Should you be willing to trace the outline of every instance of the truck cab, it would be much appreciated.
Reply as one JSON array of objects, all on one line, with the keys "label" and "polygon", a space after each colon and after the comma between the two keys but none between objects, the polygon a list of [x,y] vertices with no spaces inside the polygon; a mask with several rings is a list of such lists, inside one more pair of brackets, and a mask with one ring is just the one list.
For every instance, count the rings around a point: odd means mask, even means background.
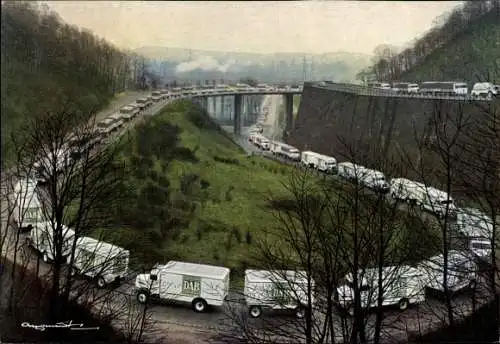
[{"label": "truck cab", "polygon": [[493,231],[494,227],[492,219],[480,210],[475,208],[459,208],[454,226],[459,235],[463,237],[466,241],[466,246],[477,258],[486,260],[490,258],[492,250]]}]

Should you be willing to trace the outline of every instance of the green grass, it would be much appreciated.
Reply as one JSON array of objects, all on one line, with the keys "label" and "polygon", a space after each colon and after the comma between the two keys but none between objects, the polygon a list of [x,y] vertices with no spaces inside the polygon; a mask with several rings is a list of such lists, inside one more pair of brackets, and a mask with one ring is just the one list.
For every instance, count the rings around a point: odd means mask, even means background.
[{"label": "green grass", "polygon": [[[156,156],[152,159],[152,170],[168,179],[170,204],[161,205],[165,208],[169,207],[183,223],[175,228],[165,229],[166,234],[156,236],[154,240],[145,238],[145,233],[161,232],[162,221],[155,221],[145,229],[132,226],[117,225],[114,231],[108,231],[108,240],[129,248],[132,252],[134,262],[139,265],[151,264],[155,260],[181,259],[186,261],[219,264],[241,272],[250,262],[258,240],[264,238],[266,232],[278,227],[278,221],[267,207],[267,199],[272,196],[283,196],[286,191],[283,185],[287,181],[293,168],[258,156],[249,156],[233,142],[229,135],[218,128],[209,120],[196,113],[197,109],[191,104],[181,101],[165,108],[161,113],[146,123],[134,129],[131,136],[135,139],[124,147],[122,158],[133,166],[132,156],[138,155],[140,142],[150,138],[152,146],[164,145],[165,149],[173,151],[182,149],[183,153],[173,157],[165,169],[166,161]],[[179,128],[177,144],[171,145],[165,142],[154,141],[152,131],[146,130],[162,127]],[[138,195],[153,178],[147,176],[142,178],[132,177],[126,181],[127,189],[136,190]],[[198,182],[188,196],[182,188],[183,180],[187,175],[198,175]],[[195,211],[186,213],[175,209],[174,202],[183,200],[196,205]],[[135,197],[127,210],[132,213],[137,207],[141,208],[140,201]],[[153,210],[147,211],[136,216],[153,216]],[[194,152],[197,161],[183,158]],[[200,188],[202,181],[207,183],[208,187],[204,189]],[[146,171],[147,166],[139,166],[142,171]],[[150,251],[151,255],[140,251]],[[159,135],[160,140],[167,137]]]},{"label": "green grass", "polygon": [[[180,101],[166,107],[160,114],[135,127],[129,136],[133,139],[124,145],[120,159],[124,160],[130,168],[130,174],[122,187],[129,192],[120,210],[110,209],[106,214],[113,218],[113,225],[105,231],[97,230],[92,235],[104,234],[102,239],[125,247],[131,251],[131,265],[132,269],[149,268],[155,263],[175,259],[184,261],[222,265],[232,269],[232,286],[241,286],[243,273],[246,268],[256,266],[261,240],[270,240],[286,251],[286,247],[276,241],[271,234],[284,225],[275,217],[268,202],[269,198],[285,200],[291,199],[284,185],[289,183],[295,169],[258,156],[249,156],[232,141],[231,137],[216,125],[195,106],[186,101]],[[408,247],[407,242],[419,241],[430,236],[417,223],[401,222],[402,229],[398,237],[394,238],[393,247]],[[340,183],[334,185],[331,196],[341,191]],[[418,251],[419,244],[408,245]],[[320,180],[313,177],[310,182],[315,183]],[[289,252],[293,256],[297,253]]]}]

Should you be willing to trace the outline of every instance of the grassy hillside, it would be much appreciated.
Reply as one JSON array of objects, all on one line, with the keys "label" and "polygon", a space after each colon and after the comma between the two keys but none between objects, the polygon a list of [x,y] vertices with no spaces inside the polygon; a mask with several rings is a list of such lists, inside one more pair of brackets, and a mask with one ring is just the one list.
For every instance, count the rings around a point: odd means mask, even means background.
[{"label": "grassy hillside", "polygon": [[431,53],[422,63],[402,76],[400,80],[464,80],[472,83],[478,80],[488,80],[496,83],[500,83],[500,18],[497,12],[493,12],[482,20],[469,27],[465,32]]},{"label": "grassy hillside", "polygon": [[[165,262],[171,259],[221,265],[231,268],[233,283],[239,283],[245,269],[256,264],[261,254],[260,240],[271,239],[271,234],[283,226],[273,210],[293,203],[293,198],[286,187],[295,168],[260,157],[247,155],[216,125],[194,105],[187,101],[180,101],[166,107],[160,114],[140,124],[130,131],[120,157],[130,169],[127,179],[122,183],[123,203],[119,209],[108,209],[105,216],[111,220],[104,228],[94,230],[94,235],[129,249],[132,255],[132,269],[148,268],[157,262]],[[410,242],[421,239],[422,228],[406,222],[404,213],[402,222],[396,225],[399,235],[390,242],[402,252],[420,252],[420,245],[414,244],[410,249],[402,249]],[[333,181],[331,197],[335,198],[345,189]],[[283,250],[287,251],[287,245],[271,240]],[[347,228],[349,224],[342,231],[350,241]],[[436,237],[426,232],[425,238]],[[312,178],[313,183],[320,181]]]},{"label": "grassy hillside", "polygon": [[132,250],[134,263],[146,265],[175,258],[189,261],[222,264],[235,269],[243,269],[250,257],[257,240],[265,237],[265,233],[277,226],[277,220],[267,207],[267,197],[284,195],[285,190],[283,185],[292,169],[261,157],[248,156],[222,131],[207,118],[193,105],[186,100],[165,107],[162,113],[135,128],[130,134],[131,139],[123,148],[122,158],[131,169],[130,178],[123,183],[124,190],[129,193],[130,204],[126,204],[114,214],[114,226],[116,230],[105,232],[109,239]]}]

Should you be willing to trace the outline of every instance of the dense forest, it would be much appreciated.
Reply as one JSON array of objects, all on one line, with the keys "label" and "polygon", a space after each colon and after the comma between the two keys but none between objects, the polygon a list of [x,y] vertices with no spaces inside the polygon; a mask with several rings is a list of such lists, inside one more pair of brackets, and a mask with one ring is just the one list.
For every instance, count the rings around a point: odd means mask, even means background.
[{"label": "dense forest", "polygon": [[81,114],[88,114],[105,106],[114,95],[127,89],[144,85],[144,73],[139,73],[146,70],[145,60],[120,50],[87,30],[82,30],[75,26],[63,22],[56,13],[50,10],[47,5],[31,2],[2,2],[1,41],[2,41],[1,56],[2,90],[1,94],[2,112],[2,166],[13,154],[12,134],[18,135],[22,124],[28,116],[38,113],[50,113],[52,109],[70,101]]},{"label": "dense forest", "polygon": [[432,79],[441,80],[462,80],[472,82],[478,80],[499,82],[500,70],[500,0],[490,0],[488,1],[468,1],[462,6],[456,8],[441,20],[441,24],[434,27],[414,42],[413,46],[397,53],[389,46],[382,45],[375,50],[376,60],[375,65],[359,74],[375,74],[378,80],[400,80],[419,81]]}]

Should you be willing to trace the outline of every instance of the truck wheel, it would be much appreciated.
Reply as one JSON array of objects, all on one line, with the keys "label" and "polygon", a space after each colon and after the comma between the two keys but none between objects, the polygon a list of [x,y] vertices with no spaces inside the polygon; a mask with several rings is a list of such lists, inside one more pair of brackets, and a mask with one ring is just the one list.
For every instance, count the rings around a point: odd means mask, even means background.
[{"label": "truck wheel", "polygon": [[408,299],[404,298],[399,301],[398,306],[401,311],[403,311],[407,309],[409,305],[409,303]]},{"label": "truck wheel", "polygon": [[206,311],[208,307],[208,306],[205,300],[200,298],[193,300],[192,305],[193,310],[198,313],[202,313]]},{"label": "truck wheel", "polygon": [[106,286],[106,282],[103,277],[99,276],[96,281],[96,283],[97,287],[102,289],[103,288]]},{"label": "truck wheel", "polygon": [[148,301],[149,297],[149,293],[145,290],[139,290],[137,293],[136,297],[138,302],[142,304],[144,304]]},{"label": "truck wheel", "polygon": [[44,263],[48,263],[49,261],[48,254],[45,252],[43,252],[42,257],[42,259]]},{"label": "truck wheel", "polygon": [[251,306],[249,310],[249,313],[252,318],[257,318],[261,316],[262,312],[262,310],[260,306]]}]

